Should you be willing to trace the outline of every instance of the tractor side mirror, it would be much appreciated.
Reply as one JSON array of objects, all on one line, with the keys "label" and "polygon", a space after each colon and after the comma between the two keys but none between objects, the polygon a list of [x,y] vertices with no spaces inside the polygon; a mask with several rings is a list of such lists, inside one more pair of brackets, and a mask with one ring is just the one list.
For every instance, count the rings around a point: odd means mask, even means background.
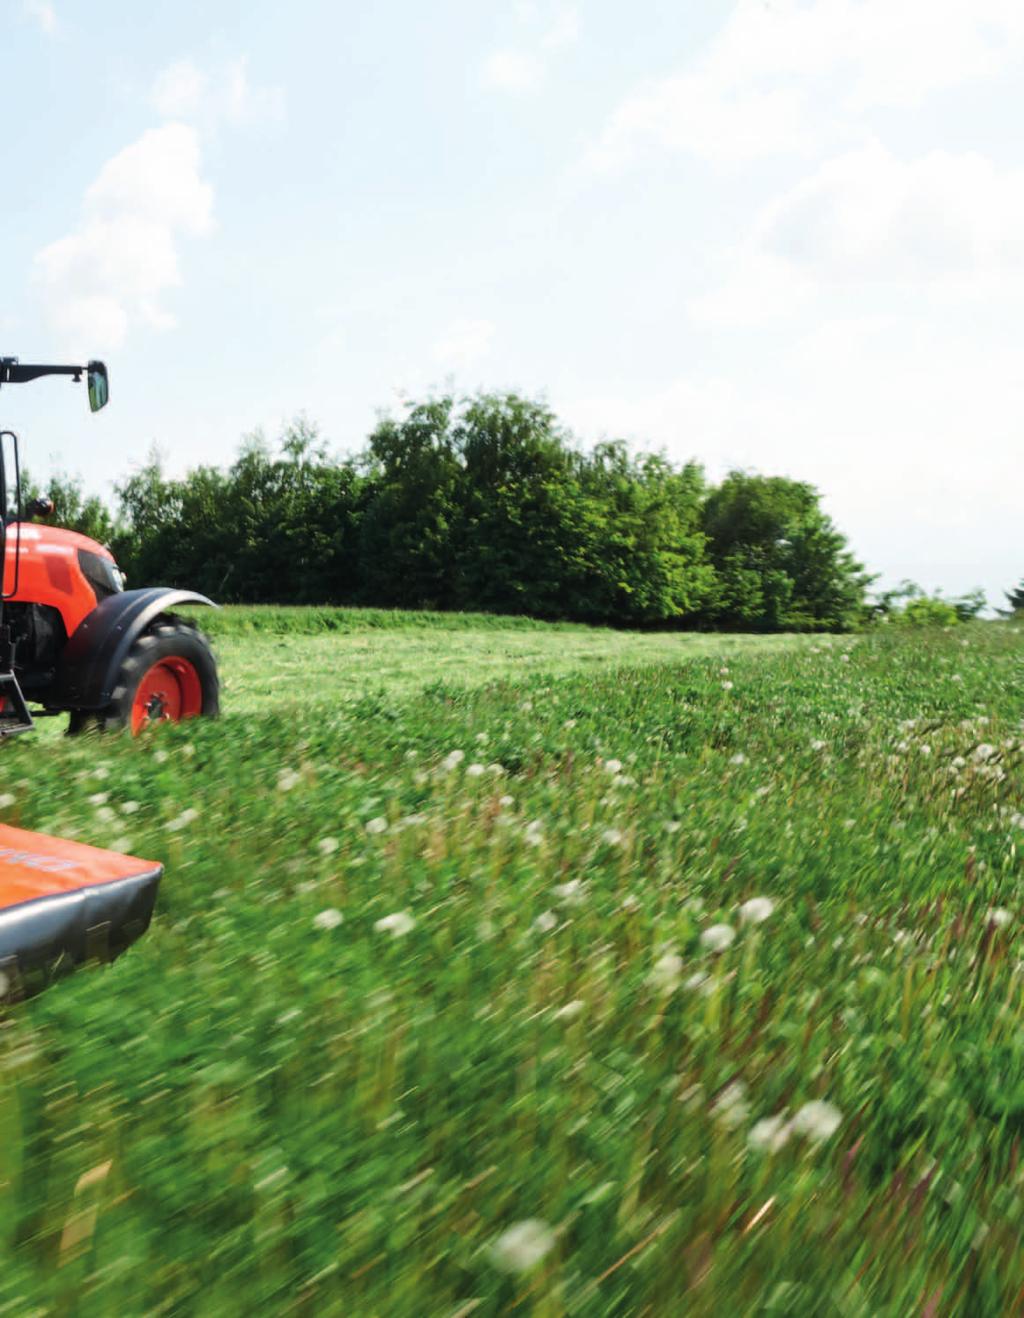
[{"label": "tractor side mirror", "polygon": [[29,518],[39,517],[46,518],[52,516],[55,510],[55,506],[53,500],[47,497],[43,496],[30,500],[25,510],[26,514]]},{"label": "tractor side mirror", "polygon": [[97,412],[105,406],[109,400],[109,382],[107,369],[104,363],[99,361],[90,361],[87,368],[89,405],[92,412]]}]

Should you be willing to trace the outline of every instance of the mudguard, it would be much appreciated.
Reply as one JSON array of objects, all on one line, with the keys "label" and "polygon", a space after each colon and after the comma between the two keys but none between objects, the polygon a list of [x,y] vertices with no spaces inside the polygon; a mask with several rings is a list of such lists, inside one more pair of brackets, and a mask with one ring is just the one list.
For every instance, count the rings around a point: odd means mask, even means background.
[{"label": "mudguard", "polygon": [[0,997],[6,997],[9,991],[31,991],[37,972],[46,972],[56,964],[77,964],[91,958],[110,961],[144,932],[149,925],[163,868],[161,864],[0,824]]},{"label": "mudguard", "polygon": [[44,701],[49,708],[92,710],[103,709],[110,702],[121,666],[135,641],[159,615],[170,612],[186,603],[218,608],[209,598],[194,592],[164,587],[150,587],[125,591],[105,598],[79,624],[63,650],[53,683]]}]

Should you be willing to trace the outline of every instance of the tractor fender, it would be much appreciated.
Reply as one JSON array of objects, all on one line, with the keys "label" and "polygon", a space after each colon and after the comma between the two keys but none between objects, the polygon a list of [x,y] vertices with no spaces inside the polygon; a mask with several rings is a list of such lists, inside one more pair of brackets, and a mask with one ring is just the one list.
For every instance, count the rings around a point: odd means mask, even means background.
[{"label": "tractor fender", "polygon": [[125,591],[105,598],[83,619],[64,647],[46,701],[48,707],[64,709],[102,709],[110,703],[120,669],[133,644],[157,617],[185,604],[219,607],[208,598],[195,592],[164,587],[148,587]]}]

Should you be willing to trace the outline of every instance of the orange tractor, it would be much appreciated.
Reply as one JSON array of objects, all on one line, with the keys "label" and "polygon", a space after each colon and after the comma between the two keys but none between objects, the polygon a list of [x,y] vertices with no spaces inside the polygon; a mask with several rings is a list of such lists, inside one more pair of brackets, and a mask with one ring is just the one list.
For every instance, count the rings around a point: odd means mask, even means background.
[{"label": "orange tractor", "polygon": [[[218,714],[219,683],[215,659],[204,635],[176,612],[183,605],[212,605],[212,601],[197,593],[160,586],[125,590],[125,580],[109,549],[84,535],[24,519],[53,514],[49,500],[35,499],[23,511],[17,435],[0,429],[0,558],[3,568],[0,596],[0,737],[32,729],[34,720],[28,704],[36,705],[35,717],[69,714],[69,732],[128,727],[135,733],[155,722]],[[51,375],[66,376],[79,383],[86,376],[91,411],[105,407],[110,393],[105,364],[94,361],[85,366],[22,364],[10,357],[0,359],[0,387]]]}]

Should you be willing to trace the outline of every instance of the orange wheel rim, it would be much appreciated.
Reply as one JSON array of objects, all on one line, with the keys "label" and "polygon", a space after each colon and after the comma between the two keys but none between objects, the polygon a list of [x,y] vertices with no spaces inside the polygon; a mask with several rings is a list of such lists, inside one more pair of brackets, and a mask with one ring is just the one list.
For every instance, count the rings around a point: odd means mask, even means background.
[{"label": "orange wheel rim", "polygon": [[202,710],[202,686],[194,665],[183,657],[171,656],[154,663],[143,676],[136,691],[132,706],[131,719],[132,731],[137,734],[148,724],[166,721],[177,722],[187,718],[200,716]]}]

